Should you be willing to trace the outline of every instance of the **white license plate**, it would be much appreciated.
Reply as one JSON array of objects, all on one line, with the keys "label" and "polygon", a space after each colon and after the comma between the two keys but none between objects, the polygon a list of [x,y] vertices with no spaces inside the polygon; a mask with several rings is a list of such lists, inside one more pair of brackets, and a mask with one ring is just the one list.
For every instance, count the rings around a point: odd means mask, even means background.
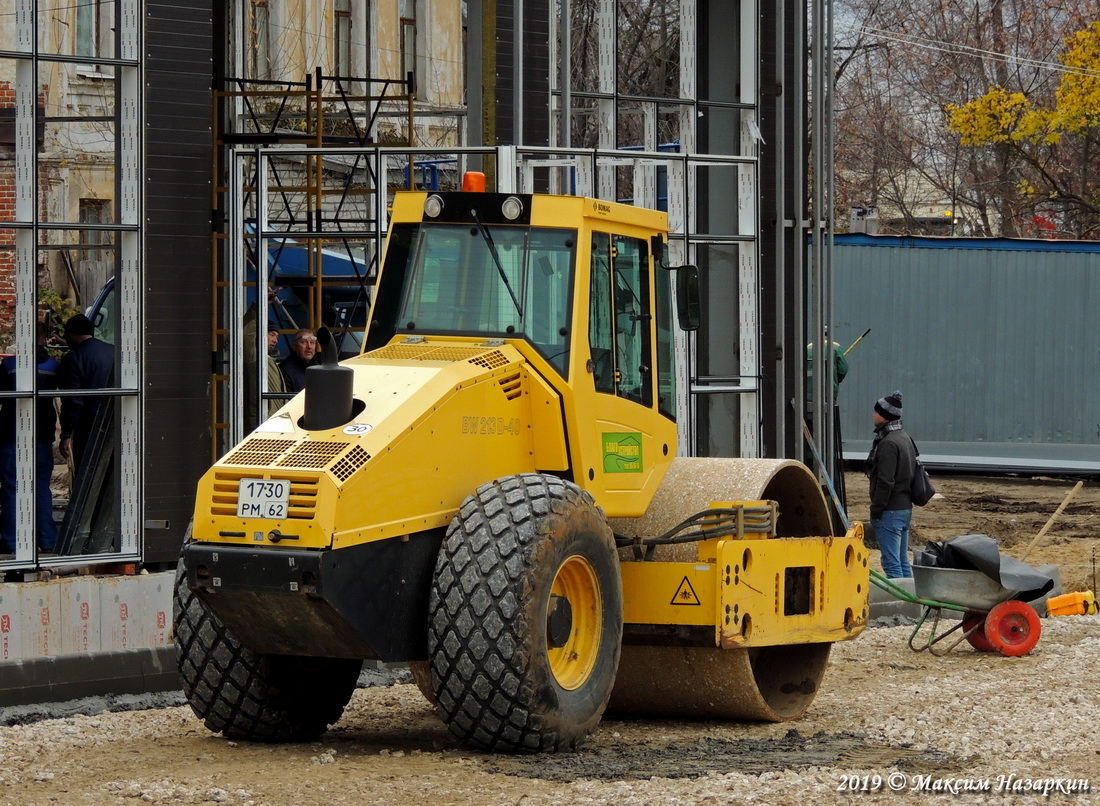
[{"label": "white license plate", "polygon": [[288,515],[290,486],[290,480],[264,479],[252,479],[246,478],[239,481],[237,516],[241,518],[285,519]]}]

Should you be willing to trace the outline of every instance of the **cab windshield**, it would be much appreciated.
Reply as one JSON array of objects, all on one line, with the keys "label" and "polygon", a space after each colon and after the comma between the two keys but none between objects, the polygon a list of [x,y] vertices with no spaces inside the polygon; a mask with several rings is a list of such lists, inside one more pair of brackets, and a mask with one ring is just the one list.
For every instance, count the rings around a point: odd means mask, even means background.
[{"label": "cab windshield", "polygon": [[568,363],[571,292],[574,269],[576,230],[504,225],[439,224],[411,225],[405,286],[396,323],[398,332],[524,337],[565,377]]}]

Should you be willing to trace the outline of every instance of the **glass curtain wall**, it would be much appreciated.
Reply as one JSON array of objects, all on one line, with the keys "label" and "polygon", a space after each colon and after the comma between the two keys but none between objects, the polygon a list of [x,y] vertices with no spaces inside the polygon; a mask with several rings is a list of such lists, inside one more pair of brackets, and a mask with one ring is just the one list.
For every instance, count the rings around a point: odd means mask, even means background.
[{"label": "glass curtain wall", "polygon": [[[590,177],[582,164],[568,175],[566,192],[585,192],[668,211],[671,227],[668,264],[694,263],[699,267],[703,303],[701,331],[691,337],[677,331],[676,348],[681,386],[690,390],[677,409],[682,447],[695,456],[756,456],[760,454],[759,264],[758,155],[760,141],[758,117],[758,0],[690,0],[657,4],[634,0],[568,0],[561,5],[568,15],[555,38],[558,66],[555,90],[557,144],[565,147],[599,149],[602,156]],[[662,162],[653,152],[689,154],[687,162]]]},{"label": "glass curtain wall", "polygon": [[90,0],[65,5],[34,0],[1,0],[0,5],[0,275],[0,543],[0,571],[47,565],[77,565],[140,558],[140,274],[141,230],[140,164],[141,8],[137,0]]}]

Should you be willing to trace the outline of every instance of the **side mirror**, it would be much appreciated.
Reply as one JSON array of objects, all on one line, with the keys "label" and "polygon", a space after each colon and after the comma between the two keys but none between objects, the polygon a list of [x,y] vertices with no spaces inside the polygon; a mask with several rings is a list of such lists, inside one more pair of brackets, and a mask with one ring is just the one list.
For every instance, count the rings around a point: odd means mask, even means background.
[{"label": "side mirror", "polygon": [[700,299],[697,267],[693,265],[685,265],[669,269],[676,273],[676,305],[679,328],[686,331],[696,331],[700,326]]}]

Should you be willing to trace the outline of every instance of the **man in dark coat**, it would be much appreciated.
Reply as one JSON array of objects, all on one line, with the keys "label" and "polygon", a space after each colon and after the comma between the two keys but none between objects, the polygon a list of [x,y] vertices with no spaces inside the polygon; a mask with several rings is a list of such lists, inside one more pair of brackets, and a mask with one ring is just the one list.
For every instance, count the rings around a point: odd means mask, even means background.
[{"label": "man in dark coat", "polygon": [[[115,347],[94,337],[94,329],[90,320],[82,314],[76,314],[65,323],[64,337],[71,350],[62,358],[58,374],[58,388],[62,390],[97,389],[108,387],[112,382]],[[61,438],[59,449],[64,458],[72,457],[75,467],[79,470],[92,434],[96,416],[102,405],[109,405],[109,401],[102,397],[70,397],[61,397]]]},{"label": "man in dark coat", "polygon": [[912,577],[908,554],[908,544],[912,510],[910,488],[916,462],[916,451],[912,440],[902,428],[902,395],[899,390],[876,401],[874,408],[875,436],[867,462],[867,473],[870,485],[870,514],[871,524],[881,550],[883,571],[888,578]]},{"label": "man in dark coat", "polygon": [[317,337],[311,329],[301,329],[296,334],[291,344],[291,353],[279,364],[283,376],[285,391],[291,394],[297,394],[305,388],[305,380],[307,368],[318,364],[317,351]]}]

